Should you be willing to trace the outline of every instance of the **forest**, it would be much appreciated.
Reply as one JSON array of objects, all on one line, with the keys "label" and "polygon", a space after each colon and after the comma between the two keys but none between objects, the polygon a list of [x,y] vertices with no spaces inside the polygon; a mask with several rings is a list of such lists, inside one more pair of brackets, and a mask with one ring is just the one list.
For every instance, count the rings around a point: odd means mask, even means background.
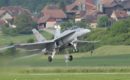
[{"label": "forest", "polygon": [[61,7],[62,8],[66,5],[71,3],[75,0],[0,0],[0,7],[7,6],[21,6],[25,8],[29,9],[33,12],[39,11],[47,4],[51,4],[52,3],[57,5]]}]

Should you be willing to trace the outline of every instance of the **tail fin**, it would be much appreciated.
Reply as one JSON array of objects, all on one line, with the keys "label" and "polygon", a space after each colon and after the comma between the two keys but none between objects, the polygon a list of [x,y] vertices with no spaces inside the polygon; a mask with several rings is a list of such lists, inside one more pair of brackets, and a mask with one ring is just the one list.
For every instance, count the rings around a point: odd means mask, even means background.
[{"label": "tail fin", "polygon": [[61,32],[61,27],[58,25],[56,25],[55,28],[56,29],[54,34],[54,38],[58,38],[60,36]]},{"label": "tail fin", "polygon": [[36,38],[38,42],[42,42],[46,40],[36,29],[32,29],[32,31]]}]

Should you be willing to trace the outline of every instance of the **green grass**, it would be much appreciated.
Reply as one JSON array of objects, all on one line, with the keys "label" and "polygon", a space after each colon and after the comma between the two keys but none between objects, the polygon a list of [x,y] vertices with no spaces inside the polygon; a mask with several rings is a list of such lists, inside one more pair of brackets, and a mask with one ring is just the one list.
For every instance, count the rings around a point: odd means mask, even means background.
[{"label": "green grass", "polygon": [[[115,67],[119,66],[123,67],[121,66],[130,66],[130,46],[103,46],[105,47],[101,47],[95,50],[92,56],[91,56],[90,52],[82,53],[77,53],[73,54],[74,59],[73,61],[68,63],[67,65],[71,67],[87,67],[104,66],[115,66]],[[11,58],[7,59],[5,58],[0,61],[1,63],[0,67],[1,66],[24,66],[41,67],[51,67],[49,66],[53,67],[66,66],[66,64],[64,60],[64,55],[56,55],[52,63],[49,63],[47,59],[48,57],[47,55],[39,54],[32,56],[22,56],[18,57],[17,55],[17,57],[15,56]]]},{"label": "green grass", "polygon": [[0,80],[129,80],[130,78],[130,74],[100,74],[96,73],[94,74],[80,73],[59,73],[61,74],[57,73],[52,73],[48,74],[44,73],[46,74],[8,74],[2,75],[4,74],[0,75]]},{"label": "green grass", "polygon": [[92,56],[91,56],[90,52],[82,53],[77,53],[73,54],[74,58],[75,59],[67,64],[66,64],[64,60],[64,55],[56,55],[55,58],[52,63],[49,63],[47,60],[47,56],[46,56],[42,54],[38,54],[31,56],[22,56],[6,57],[8,58],[4,57],[0,58],[0,80],[96,80],[129,80],[130,78],[130,46],[125,46],[121,45],[119,46],[104,46],[99,48],[95,50]]},{"label": "green grass", "polygon": [[[82,66],[86,67],[87,66],[130,66],[130,54],[126,55],[124,55],[110,56],[94,57],[83,57],[77,58],[75,57],[73,61],[68,63],[68,66],[78,66],[76,67]],[[35,67],[40,66],[48,67],[50,66],[54,67],[61,66],[66,66],[66,64],[64,60],[64,58],[60,59],[54,59],[52,63],[49,63],[47,60],[47,55],[46,58],[43,57],[39,55],[31,58],[25,58],[21,59],[21,58],[19,59],[11,60],[8,65],[17,66],[35,66],[33,67],[37,66]]]},{"label": "green grass", "polygon": [[108,46],[104,46],[99,48],[95,50],[95,54],[93,55],[100,56],[106,56],[115,55],[126,54],[130,54],[130,46],[120,45],[114,45],[116,46],[112,45],[114,46],[109,45]]}]

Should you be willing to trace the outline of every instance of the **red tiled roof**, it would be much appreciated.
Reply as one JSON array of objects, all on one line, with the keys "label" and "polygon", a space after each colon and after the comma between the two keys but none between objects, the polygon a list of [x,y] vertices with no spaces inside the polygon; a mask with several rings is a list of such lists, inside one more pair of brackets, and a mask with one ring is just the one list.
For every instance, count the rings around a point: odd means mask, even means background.
[{"label": "red tiled roof", "polygon": [[101,0],[102,4],[110,4],[115,0]]},{"label": "red tiled roof", "polygon": [[1,16],[7,11],[4,10],[0,10],[0,16]]},{"label": "red tiled roof", "polygon": [[49,16],[47,16],[39,18],[38,23],[45,23],[49,18]]},{"label": "red tiled roof", "polygon": [[51,8],[48,6],[46,6],[42,11],[43,15],[46,16],[50,16],[48,17],[53,18],[60,19],[67,18],[67,17],[63,10],[55,7]]},{"label": "red tiled roof", "polygon": [[96,6],[90,3],[86,3],[88,9],[93,10],[91,9],[96,9]]},{"label": "red tiled roof", "polygon": [[31,15],[31,12],[27,9],[25,9],[19,6],[7,6],[9,7],[4,7],[0,8],[0,10],[4,10],[11,14],[12,16],[16,16],[22,13],[26,13],[30,15]]},{"label": "red tiled roof", "polygon": [[[75,2],[67,6],[66,7],[67,12],[73,12],[73,10],[72,10],[75,6],[79,6],[80,4],[84,4],[84,2],[87,8],[87,10],[97,9],[96,8],[96,6],[94,5],[92,0],[76,0]],[[76,12],[75,10],[74,12]]]}]

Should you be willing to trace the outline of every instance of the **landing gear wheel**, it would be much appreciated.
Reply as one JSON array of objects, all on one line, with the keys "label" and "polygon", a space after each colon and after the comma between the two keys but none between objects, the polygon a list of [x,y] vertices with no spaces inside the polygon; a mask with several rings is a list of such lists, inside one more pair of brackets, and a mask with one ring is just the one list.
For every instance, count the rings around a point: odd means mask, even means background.
[{"label": "landing gear wheel", "polygon": [[48,56],[48,61],[51,62],[52,62],[52,57],[50,56]]},{"label": "landing gear wheel", "polygon": [[73,60],[73,56],[71,55],[70,54],[68,60],[71,61]]}]

